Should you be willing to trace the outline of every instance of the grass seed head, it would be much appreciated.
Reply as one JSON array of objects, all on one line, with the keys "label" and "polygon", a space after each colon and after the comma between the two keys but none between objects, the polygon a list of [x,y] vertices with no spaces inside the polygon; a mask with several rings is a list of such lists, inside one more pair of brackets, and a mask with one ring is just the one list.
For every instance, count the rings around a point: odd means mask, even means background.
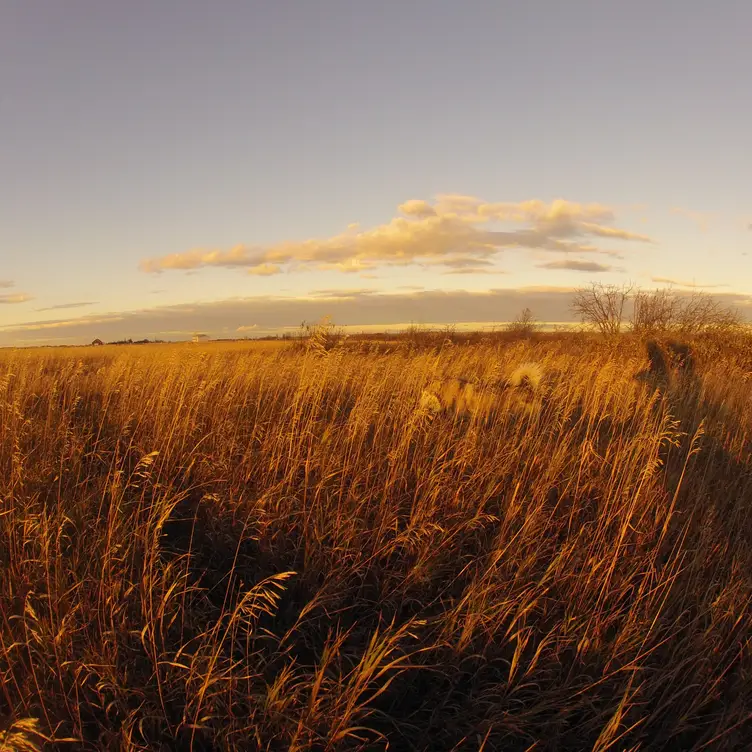
[{"label": "grass seed head", "polygon": [[542,388],[544,373],[541,364],[537,362],[525,362],[516,367],[510,375],[508,381],[510,386],[517,388],[526,388],[533,392],[537,392]]}]

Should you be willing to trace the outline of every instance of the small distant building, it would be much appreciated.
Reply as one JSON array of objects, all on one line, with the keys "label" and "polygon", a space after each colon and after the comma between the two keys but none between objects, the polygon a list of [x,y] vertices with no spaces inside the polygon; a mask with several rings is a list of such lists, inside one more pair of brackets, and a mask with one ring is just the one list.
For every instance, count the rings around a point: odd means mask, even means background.
[{"label": "small distant building", "polygon": [[92,345],[93,346],[103,346],[104,344],[104,342],[100,339],[96,338],[98,339],[93,340]]}]

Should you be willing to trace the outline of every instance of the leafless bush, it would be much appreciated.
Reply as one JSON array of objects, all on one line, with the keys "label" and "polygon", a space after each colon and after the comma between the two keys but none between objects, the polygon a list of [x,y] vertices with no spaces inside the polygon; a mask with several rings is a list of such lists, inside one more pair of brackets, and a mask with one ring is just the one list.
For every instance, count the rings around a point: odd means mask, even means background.
[{"label": "leafless bush", "polygon": [[662,333],[671,333],[685,337],[703,334],[727,334],[738,330],[741,324],[739,312],[732,307],[724,306],[721,301],[701,292],[694,292],[687,295],[683,295],[668,289],[649,291],[638,291],[635,295],[630,329],[637,334],[651,336]]},{"label": "leafless bush", "polygon": [[530,337],[536,332],[538,325],[530,308],[526,307],[522,311],[514,320],[507,325],[506,332],[517,337]]},{"label": "leafless bush", "polygon": [[634,333],[642,335],[653,335],[659,332],[668,331],[672,326],[677,314],[677,298],[669,289],[656,290],[654,291],[639,291],[634,295],[631,329]]},{"label": "leafless bush", "polygon": [[594,326],[605,336],[612,336],[618,334],[621,330],[625,306],[629,300],[633,289],[632,285],[619,286],[610,284],[592,283],[589,288],[582,288],[576,291],[571,307],[575,314],[579,316],[582,322]]},{"label": "leafless bush", "polygon": [[694,293],[682,299],[678,307],[674,329],[684,335],[709,334],[721,334],[733,332],[741,326],[741,318],[738,310],[732,307],[724,306],[720,301],[702,293]]}]

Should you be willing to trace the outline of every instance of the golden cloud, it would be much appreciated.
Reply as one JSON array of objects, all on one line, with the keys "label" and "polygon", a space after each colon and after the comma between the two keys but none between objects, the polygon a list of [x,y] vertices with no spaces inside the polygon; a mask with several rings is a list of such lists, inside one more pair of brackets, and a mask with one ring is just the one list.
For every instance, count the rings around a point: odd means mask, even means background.
[{"label": "golden cloud", "polygon": [[[285,242],[263,246],[238,245],[232,248],[211,250],[199,249],[144,260],[141,264],[142,271],[192,270],[204,267],[242,268],[251,274],[267,275],[313,268],[362,273],[383,266],[401,266],[415,264],[454,268],[487,266],[492,258],[505,249],[517,248],[569,253],[614,253],[602,250],[591,242],[596,238],[651,243],[649,236],[613,226],[615,219],[612,209],[598,204],[581,204],[561,199],[548,203],[536,199],[515,203],[503,202],[489,203],[473,196],[439,195],[433,203],[417,199],[406,201],[398,207],[399,215],[384,224],[363,231],[358,224],[349,225],[343,233],[327,238]],[[499,229],[506,224],[516,225],[509,229]]]},{"label": "golden cloud", "polygon": [[424,217],[436,216],[436,211],[427,201],[421,200],[410,200],[399,206],[399,211],[407,216]]},{"label": "golden cloud", "polygon": [[252,267],[247,270],[249,274],[259,276],[269,276],[277,274],[281,272],[281,268],[275,264],[263,263]]},{"label": "golden cloud", "polygon": [[27,302],[33,300],[33,296],[23,293],[17,293],[15,294],[4,294],[0,295],[0,304],[18,304]]}]

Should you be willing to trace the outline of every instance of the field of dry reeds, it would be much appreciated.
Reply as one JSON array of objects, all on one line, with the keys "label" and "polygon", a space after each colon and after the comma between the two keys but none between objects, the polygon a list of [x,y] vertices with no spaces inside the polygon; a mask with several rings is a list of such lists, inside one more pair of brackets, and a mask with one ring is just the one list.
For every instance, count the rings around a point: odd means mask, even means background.
[{"label": "field of dry reeds", "polygon": [[[79,348],[0,351],[0,749],[215,750],[700,750],[749,749],[752,717],[752,352],[746,342],[697,342],[693,377],[658,385],[633,377],[649,365],[643,344],[626,336],[610,344],[585,335],[534,341],[380,350],[377,343],[344,344],[327,350],[248,344]],[[494,406],[484,418],[420,409],[427,385],[451,378],[465,379]],[[542,382],[527,396],[498,388],[519,365],[537,362]]]}]

